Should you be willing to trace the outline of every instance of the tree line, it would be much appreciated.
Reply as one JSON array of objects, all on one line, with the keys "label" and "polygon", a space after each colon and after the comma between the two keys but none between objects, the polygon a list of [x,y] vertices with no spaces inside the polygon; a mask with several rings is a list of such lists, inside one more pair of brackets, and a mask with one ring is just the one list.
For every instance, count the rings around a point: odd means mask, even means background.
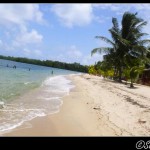
[{"label": "tree line", "polygon": [[56,61],[49,60],[45,60],[41,61],[43,60],[31,59],[27,58],[19,57],[6,56],[0,55],[0,59],[10,60],[13,61],[25,63],[29,64],[33,64],[43,66],[52,67],[56,68],[69,70],[74,71],[82,72],[87,73],[88,71],[88,66],[85,65],[85,66],[75,62],[76,63],[68,63]]},{"label": "tree line", "polygon": [[133,87],[133,82],[135,82],[139,75],[140,74],[145,70],[143,69],[150,67],[150,40],[145,38],[145,36],[149,34],[142,32],[142,28],[146,25],[147,25],[147,21],[145,21],[141,18],[137,17],[137,13],[124,12],[121,23],[121,28],[119,25],[117,18],[112,18],[112,28],[108,30],[111,35],[111,40],[106,37],[102,36],[97,36],[95,37],[106,42],[111,46],[106,47],[102,47],[96,48],[91,51],[91,55],[95,54],[96,53],[102,53],[106,54],[103,57],[103,61],[100,61],[94,65],[90,66],[88,70],[90,74],[97,74],[112,78],[121,82],[124,77],[127,82],[128,80],[131,82],[130,87]]}]

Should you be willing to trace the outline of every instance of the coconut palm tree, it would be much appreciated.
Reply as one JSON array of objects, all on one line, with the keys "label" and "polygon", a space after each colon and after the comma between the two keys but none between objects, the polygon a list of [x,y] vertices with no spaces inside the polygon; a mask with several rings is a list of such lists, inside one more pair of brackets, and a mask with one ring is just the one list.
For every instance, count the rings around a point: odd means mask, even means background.
[{"label": "coconut palm tree", "polygon": [[[105,55],[104,56],[104,61],[106,61],[112,65],[112,68],[113,66],[116,70],[116,73],[119,69],[120,71],[120,65],[121,67],[120,63],[121,64],[118,53],[118,47],[119,45],[118,40],[115,33],[114,35],[112,32],[113,29],[119,36],[120,33],[119,26],[116,18],[112,18],[113,27],[109,30],[110,34],[111,32],[112,40],[108,39],[107,37],[101,36],[96,36],[96,38],[100,39],[106,42],[112,46],[110,47],[104,47],[96,48],[92,50],[91,55],[92,55],[98,52],[101,53],[103,52],[107,54]],[[120,80],[121,82],[121,77]]]},{"label": "coconut palm tree", "polygon": [[110,30],[109,28],[110,35],[111,33],[112,40],[102,36],[97,36],[95,37],[105,41],[110,44],[111,44],[111,47],[102,47],[93,49],[91,53],[92,55],[97,52],[104,52],[112,58],[112,59],[108,60],[115,66],[119,72],[119,79],[121,82],[122,71],[127,65],[128,63],[128,66],[133,67],[130,62],[133,60],[133,57],[144,61],[146,60],[146,56],[148,52],[148,50],[145,45],[146,44],[150,42],[150,40],[144,39],[143,40],[143,36],[147,35],[146,33],[142,33],[141,31],[142,27],[146,25],[148,23],[142,19],[137,17],[137,13],[134,14],[129,12],[125,12],[123,15],[121,24],[122,26],[120,30],[119,27],[118,22],[116,18],[112,18],[113,27]]}]

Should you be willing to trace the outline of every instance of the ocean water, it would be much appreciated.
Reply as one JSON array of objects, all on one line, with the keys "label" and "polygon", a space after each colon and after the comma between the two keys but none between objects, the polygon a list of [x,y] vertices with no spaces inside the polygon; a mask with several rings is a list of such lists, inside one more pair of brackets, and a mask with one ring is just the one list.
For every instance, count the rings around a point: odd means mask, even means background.
[{"label": "ocean water", "polygon": [[[26,121],[30,120],[36,117],[39,117],[59,112],[60,106],[63,104],[62,97],[70,93],[68,92],[75,86],[67,78],[68,75],[80,74],[79,73],[71,71],[53,68],[29,64],[22,63],[0,59],[0,104],[4,106],[0,110],[0,134],[7,132],[19,126]],[[12,67],[15,65],[16,69]],[[53,70],[53,74],[51,73]]]}]

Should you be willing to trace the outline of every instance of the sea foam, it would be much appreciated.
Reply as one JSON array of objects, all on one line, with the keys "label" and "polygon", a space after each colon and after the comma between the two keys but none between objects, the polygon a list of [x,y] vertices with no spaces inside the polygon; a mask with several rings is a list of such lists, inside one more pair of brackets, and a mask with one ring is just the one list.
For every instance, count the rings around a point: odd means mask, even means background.
[{"label": "sea foam", "polygon": [[[28,92],[24,97],[20,97],[18,100],[14,101],[10,104],[6,104],[6,107],[2,109],[1,110],[0,112],[3,112],[3,116],[0,120],[0,133],[6,132],[11,130],[21,125],[25,122],[37,117],[41,117],[50,114],[58,113],[62,104],[63,104],[62,97],[63,97],[68,94],[73,87],[74,89],[74,85],[71,82],[71,81],[66,78],[68,76],[63,75],[59,75],[57,76],[52,76],[45,79],[42,83],[40,89],[39,87],[39,91],[32,94],[28,95]],[[2,104],[3,106],[3,102],[0,102],[0,106]]]}]

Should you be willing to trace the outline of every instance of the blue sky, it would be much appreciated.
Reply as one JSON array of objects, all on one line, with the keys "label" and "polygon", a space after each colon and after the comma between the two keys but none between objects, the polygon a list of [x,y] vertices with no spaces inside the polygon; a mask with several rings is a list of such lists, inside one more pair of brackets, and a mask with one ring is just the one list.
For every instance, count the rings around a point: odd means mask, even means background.
[{"label": "blue sky", "polygon": [[[104,42],[100,40],[93,38],[98,35],[105,36],[111,38],[108,31],[112,26],[112,17],[116,17],[120,23],[123,14],[126,10],[134,13],[138,11],[138,16],[143,18],[144,20],[149,21],[150,19],[150,4],[99,4],[92,4],[88,3],[80,4],[74,3],[76,4],[0,4],[0,55],[25,57],[38,59],[45,60],[54,60],[66,62],[71,63],[77,62],[84,65],[88,65],[93,64],[99,60],[102,60],[102,55],[96,54],[91,57],[91,50],[97,47],[109,46]],[[142,31],[150,34],[150,21],[147,25]]]}]

